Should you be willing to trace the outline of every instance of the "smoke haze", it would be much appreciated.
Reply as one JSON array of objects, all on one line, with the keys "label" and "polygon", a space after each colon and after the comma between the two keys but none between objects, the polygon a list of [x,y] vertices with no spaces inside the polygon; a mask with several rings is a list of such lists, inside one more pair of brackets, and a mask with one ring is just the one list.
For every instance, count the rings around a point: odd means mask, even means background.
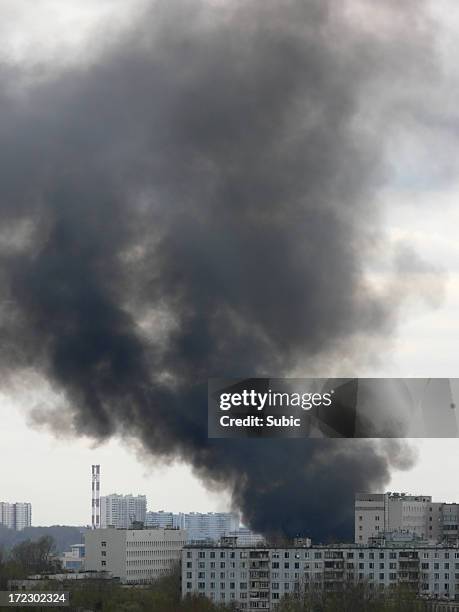
[{"label": "smoke haze", "polygon": [[148,454],[185,460],[211,486],[227,488],[248,525],[264,533],[307,534],[316,539],[351,536],[354,491],[383,488],[393,465],[409,465],[411,453],[401,444],[379,446],[368,440],[208,440],[206,380],[210,377],[280,376],[315,368],[322,360],[363,359],[361,338],[374,347],[394,330],[400,298],[372,287],[366,265],[377,254],[388,259],[374,194],[386,178],[383,125],[389,125],[407,90],[416,90],[422,75],[436,71],[432,43],[420,4],[390,2],[373,14],[370,3],[290,0],[210,3],[199,0],[152,2],[137,25],[103,44],[97,54],[68,69],[0,65],[0,279],[3,297],[0,312],[3,376],[25,369],[36,371],[66,398],[56,409],[35,411],[36,421],[102,439],[115,434],[138,438]]}]

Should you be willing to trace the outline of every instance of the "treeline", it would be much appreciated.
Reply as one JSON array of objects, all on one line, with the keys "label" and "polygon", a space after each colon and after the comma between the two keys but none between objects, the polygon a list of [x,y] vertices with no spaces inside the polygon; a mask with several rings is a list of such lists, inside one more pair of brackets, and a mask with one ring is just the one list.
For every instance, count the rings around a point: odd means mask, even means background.
[{"label": "treeline", "polygon": [[[77,609],[106,612],[226,612],[237,609],[237,605],[214,603],[206,598],[195,595],[181,599],[180,582],[180,573],[178,569],[168,576],[144,588],[115,585],[100,581],[66,587],[71,593],[71,605]],[[364,584],[348,584],[338,593],[327,593],[319,590],[315,591],[298,593],[279,602],[276,612],[427,612],[426,603],[418,599],[412,591],[401,588],[383,592],[374,591]]]},{"label": "treeline", "polygon": [[275,612],[427,612],[427,603],[419,599],[414,591],[408,588],[401,586],[380,591],[371,588],[369,584],[364,582],[356,583],[351,582],[343,584],[339,592],[327,592],[320,589],[304,590],[286,598],[278,604]]},{"label": "treeline", "polygon": [[180,572],[178,568],[166,576],[145,587],[129,587],[111,583],[103,580],[97,581],[87,581],[83,584],[66,585],[65,589],[70,591],[70,604],[72,608],[97,612],[227,612],[236,608],[234,607],[214,604],[206,598],[195,595],[182,600],[180,584]]},{"label": "treeline", "polygon": [[23,579],[32,574],[36,574],[46,572],[50,573],[59,571],[61,565],[56,561],[55,554],[55,545],[53,539],[49,536],[44,536],[35,541],[26,540],[19,543],[10,550],[0,549],[0,590],[6,590],[8,581],[14,579]]},{"label": "treeline", "polygon": [[69,549],[72,544],[83,543],[83,538],[84,528],[57,525],[48,527],[29,527],[17,532],[0,524],[0,549],[9,550],[19,543],[27,540],[36,541],[45,536],[51,537],[54,541],[56,553],[60,554]]}]

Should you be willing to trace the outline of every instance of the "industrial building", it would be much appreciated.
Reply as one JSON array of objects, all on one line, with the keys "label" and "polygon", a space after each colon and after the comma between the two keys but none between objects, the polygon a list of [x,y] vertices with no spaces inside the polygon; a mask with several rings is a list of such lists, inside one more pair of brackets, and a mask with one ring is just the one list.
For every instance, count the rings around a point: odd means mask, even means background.
[{"label": "industrial building", "polygon": [[85,535],[85,559],[84,566],[86,571],[107,572],[114,578],[118,578],[122,583],[133,584],[145,584],[157,579],[171,571],[175,564],[179,564],[181,557],[181,552],[186,542],[185,531],[178,529],[129,529],[101,528],[87,531]]},{"label": "industrial building", "polygon": [[337,592],[349,583],[365,582],[369,589],[388,589],[404,584],[423,597],[459,600],[459,547],[421,544],[412,542],[367,546],[353,544],[324,546],[268,548],[264,547],[241,547],[226,539],[219,546],[187,545],[182,551],[182,596],[193,593],[202,595],[217,603],[236,604],[237,610],[274,610],[276,605],[285,595],[299,593],[313,589]]},{"label": "industrial building", "polygon": [[31,526],[32,514],[32,508],[31,503],[25,502],[26,503],[20,502],[11,503],[5,502],[0,502],[0,524],[14,530],[19,531]]}]

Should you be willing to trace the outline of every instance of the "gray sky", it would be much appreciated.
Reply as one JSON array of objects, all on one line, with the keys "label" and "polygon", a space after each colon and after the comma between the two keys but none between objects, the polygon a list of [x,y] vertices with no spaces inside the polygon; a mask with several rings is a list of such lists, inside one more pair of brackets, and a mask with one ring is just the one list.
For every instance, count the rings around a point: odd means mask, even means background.
[{"label": "gray sky", "polygon": [[[395,177],[377,196],[385,208],[386,227],[393,244],[411,245],[420,256],[445,274],[445,297],[438,303],[431,297],[436,285],[427,283],[422,299],[409,301],[402,307],[398,329],[379,362],[358,371],[340,373],[347,376],[382,376],[457,377],[457,365],[459,289],[459,247],[457,239],[459,183],[454,180],[454,167],[448,168],[448,158],[458,157],[456,139],[430,126],[414,141],[402,134],[393,142]],[[91,463],[100,463],[102,467],[102,493],[143,493],[147,495],[150,509],[187,510],[221,510],[228,508],[228,499],[224,493],[207,491],[186,465],[161,465],[156,459],[149,464],[139,460],[134,444],[130,447],[116,439],[96,448],[90,439],[59,439],[44,430],[29,426],[26,408],[43,400],[50,391],[38,382],[33,391],[24,392],[21,388],[0,397],[2,416],[2,443],[0,447],[0,499],[7,501],[32,501],[34,524],[84,524],[90,521],[89,480]],[[92,36],[102,21],[111,32],[122,27],[142,4],[141,0],[101,0],[95,4],[92,0],[34,0],[2,0],[0,7],[0,54],[10,62],[36,64],[41,62],[68,63],[79,61],[83,55],[104,44],[104,38]],[[451,483],[450,474],[459,467],[459,444],[457,440],[417,440],[412,445],[418,452],[418,460],[414,468],[406,472],[395,472],[388,489],[432,494],[436,500],[459,501],[459,491]],[[445,132],[452,118],[449,107],[457,89],[457,76],[454,72],[454,61],[459,51],[459,8],[453,0],[443,0],[432,4],[432,14],[442,32],[440,40],[445,72],[449,77],[444,91],[437,94],[445,97]],[[374,269],[374,283],[379,283],[387,271]],[[359,17],[368,19],[364,12]]]}]

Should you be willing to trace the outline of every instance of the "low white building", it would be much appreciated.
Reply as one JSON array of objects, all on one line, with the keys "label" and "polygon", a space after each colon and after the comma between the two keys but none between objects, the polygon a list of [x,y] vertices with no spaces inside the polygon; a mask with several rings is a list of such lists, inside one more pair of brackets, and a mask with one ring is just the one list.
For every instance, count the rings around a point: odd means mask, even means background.
[{"label": "low white building", "polygon": [[76,572],[81,570],[84,568],[85,550],[85,544],[75,544],[71,546],[69,551],[65,551],[60,559],[62,565],[62,569]]},{"label": "low white building", "polygon": [[459,547],[399,544],[380,546],[339,545],[327,546],[269,548],[260,547],[254,548],[225,545],[219,546],[185,546],[182,555],[182,594],[200,594],[217,603],[235,604],[237,610],[273,610],[284,596],[312,589],[338,592],[347,583],[365,583],[370,590],[389,589],[401,584],[407,585],[421,596],[454,600],[459,599]]},{"label": "low white building", "polygon": [[115,578],[119,578],[122,583],[129,583],[136,584],[149,583],[168,573],[180,562],[182,549],[186,542],[186,535],[184,531],[179,529],[127,529],[106,528],[87,531],[85,535],[85,571],[107,571]]}]

